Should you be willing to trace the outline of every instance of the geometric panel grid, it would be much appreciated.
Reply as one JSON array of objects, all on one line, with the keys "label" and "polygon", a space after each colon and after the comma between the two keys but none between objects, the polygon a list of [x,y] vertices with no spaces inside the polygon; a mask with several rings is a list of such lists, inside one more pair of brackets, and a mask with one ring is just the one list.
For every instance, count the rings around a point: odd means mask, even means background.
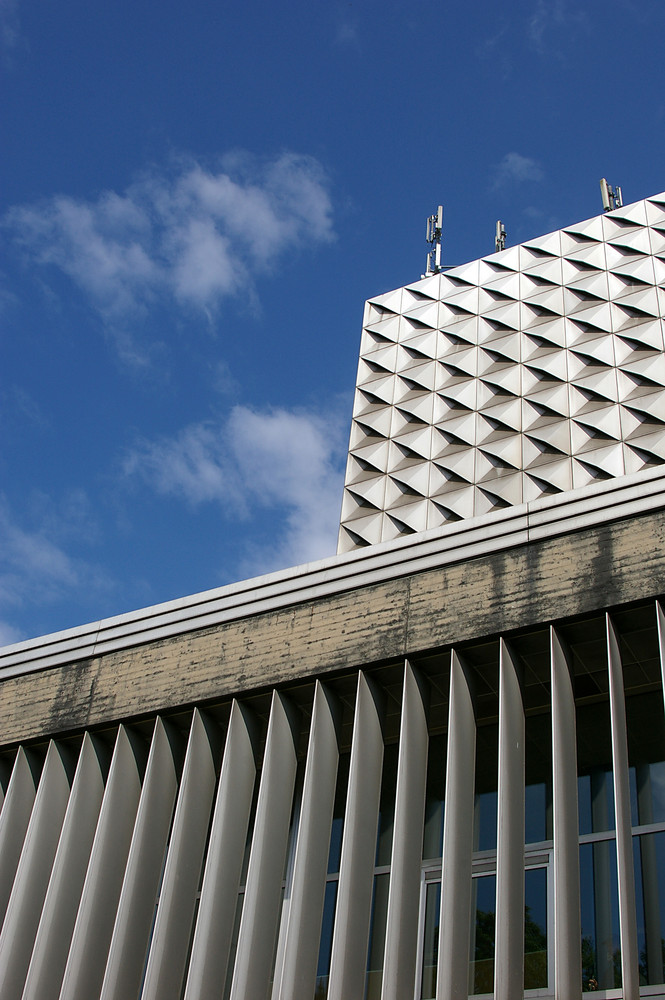
[{"label": "geometric panel grid", "polygon": [[438,526],[665,463],[665,194],[660,194],[392,291],[366,302],[342,510],[338,553]]}]

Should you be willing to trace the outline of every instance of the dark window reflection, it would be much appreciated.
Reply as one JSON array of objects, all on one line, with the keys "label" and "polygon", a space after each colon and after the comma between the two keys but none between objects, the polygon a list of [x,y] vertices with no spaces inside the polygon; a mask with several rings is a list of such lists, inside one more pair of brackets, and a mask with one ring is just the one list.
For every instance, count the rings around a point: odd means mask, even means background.
[{"label": "dark window reflection", "polygon": [[240,924],[244,900],[244,891],[241,891],[238,898],[234,920],[234,925],[232,933],[232,938],[223,996],[227,1000],[230,995],[236,954],[239,935]]},{"label": "dark window reflection", "polygon": [[551,715],[547,712],[526,718],[525,772],[525,844],[545,841],[552,837],[552,751]]},{"label": "dark window reflection", "polygon": [[389,874],[385,873],[375,876],[370,929],[366,982],[365,1000],[380,1000],[381,994],[387,913],[389,882]]},{"label": "dark window reflection", "polygon": [[609,706],[609,701],[604,700],[598,703],[577,706],[578,779],[579,825],[580,834],[614,830],[614,803]]},{"label": "dark window reflection", "polygon": [[437,968],[441,894],[441,882],[429,882],[426,887],[424,940],[423,963],[421,986],[421,1000],[435,1000],[436,994]]},{"label": "dark window reflection", "polygon": [[477,738],[474,832],[474,851],[496,850],[497,820],[497,776],[498,754],[498,723],[478,727]]},{"label": "dark window reflection", "polygon": [[[470,942],[469,995],[492,994],[494,986],[496,876],[492,873],[473,877],[472,916]],[[546,989],[548,982],[547,868],[541,867],[525,871],[525,901],[524,946],[525,954],[524,989]],[[426,887],[421,1000],[434,1000],[436,993],[438,946],[441,887],[439,881],[428,883]]]},{"label": "dark window reflection", "polygon": [[589,774],[583,775],[578,778],[578,795],[580,826],[580,834],[603,832],[614,829],[614,799],[613,776],[611,770],[595,769]]},{"label": "dark window reflection", "polygon": [[340,755],[338,767],[337,779],[328,863],[328,874],[339,872],[344,821],[350,762],[349,753]]},{"label": "dark window reflection", "polygon": [[665,822],[665,716],[660,692],[655,692],[626,698],[626,710],[630,771],[631,809],[633,826]]},{"label": "dark window reflection", "polygon": [[548,983],[547,950],[547,868],[537,868],[526,871],[525,876],[525,946],[524,989],[532,989],[546,987]]},{"label": "dark window reflection", "polygon": [[496,878],[493,874],[473,879],[472,912],[469,983],[469,993],[475,995],[493,992],[494,983],[495,916]]},{"label": "dark window reflection", "polygon": [[385,747],[384,753],[380,802],[380,808],[377,831],[376,862],[377,866],[389,865],[391,861],[395,806],[399,747],[396,743]]},{"label": "dark window reflection", "polygon": [[665,982],[664,968],[665,962],[665,849],[665,833],[657,833],[633,838],[636,888],[637,923],[640,978],[641,985],[657,985]]},{"label": "dark window reflection", "polygon": [[423,859],[429,859],[441,858],[442,854],[446,751],[447,736],[437,735],[430,737],[428,757],[426,802],[424,823],[423,846]]},{"label": "dark window reflection", "polygon": [[327,997],[330,968],[331,952],[338,881],[328,881],[326,886],[322,927],[317,970],[316,990],[314,1000],[323,1000]]},{"label": "dark window reflection", "polygon": [[606,840],[591,844],[582,844],[580,850],[581,915],[582,925],[582,970],[584,990],[612,989],[621,987],[621,961],[619,931],[616,849],[615,840]]}]

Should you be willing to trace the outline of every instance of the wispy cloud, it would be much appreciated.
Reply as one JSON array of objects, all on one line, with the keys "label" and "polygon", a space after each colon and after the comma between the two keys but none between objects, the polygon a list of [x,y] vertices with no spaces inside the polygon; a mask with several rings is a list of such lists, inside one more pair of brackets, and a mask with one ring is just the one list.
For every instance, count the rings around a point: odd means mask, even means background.
[{"label": "wispy cloud", "polygon": [[509,184],[520,184],[526,182],[538,182],[544,179],[544,171],[540,164],[534,159],[514,151],[506,154],[501,161],[494,169],[493,188],[499,188]]},{"label": "wispy cloud", "polygon": [[505,22],[491,35],[480,38],[476,45],[476,53],[479,58],[484,60],[491,59],[500,77],[505,80],[511,75],[513,70],[512,51],[509,45],[504,42],[506,38],[515,27]]},{"label": "wispy cloud", "polygon": [[21,386],[10,384],[5,378],[5,387],[0,390],[0,418],[4,426],[6,434],[18,421],[32,425],[42,427],[46,425],[47,421],[42,409],[37,399]]},{"label": "wispy cloud", "polygon": [[303,246],[332,240],[332,206],[324,171],[315,159],[286,152],[272,161],[260,163],[245,153],[223,159],[218,169],[210,169],[191,159],[180,160],[171,170],[149,172],[121,193],[106,191],[91,202],[61,194],[41,203],[13,207],[6,215],[3,223],[31,261],[60,269],[77,285],[108,324],[120,325],[145,313],[158,299],[211,314],[225,297],[254,294],[255,277],[274,268],[279,259]]},{"label": "wispy cloud", "polygon": [[25,637],[18,629],[6,622],[0,620],[0,647],[6,646],[20,641]]},{"label": "wispy cloud", "polygon": [[179,496],[191,504],[218,503],[226,520],[251,518],[257,507],[275,511],[275,543],[268,549],[250,550],[238,570],[243,573],[262,573],[335,553],[341,498],[345,444],[343,422],[337,415],[278,409],[260,411],[237,405],[224,421],[192,424],[173,438],[141,443],[126,459],[124,469],[128,476],[140,476],[158,492]]},{"label": "wispy cloud", "polygon": [[0,52],[3,61],[7,64],[21,40],[17,0],[0,0]]},{"label": "wispy cloud", "polygon": [[338,22],[334,40],[336,45],[346,48],[351,48],[359,51],[361,47],[360,42],[360,38],[357,23],[349,19]]},{"label": "wispy cloud", "polygon": [[71,556],[63,543],[74,536],[89,533],[85,523],[88,518],[85,499],[76,494],[66,499],[62,509],[56,510],[45,498],[36,496],[32,516],[18,516],[12,509],[7,499],[0,494],[0,614],[0,644],[16,641],[21,636],[10,621],[12,612],[29,604],[41,604],[65,598],[75,600],[78,593],[105,589],[106,583],[98,572],[83,560]]},{"label": "wispy cloud", "polygon": [[561,54],[558,48],[552,49],[552,37],[556,31],[586,24],[588,17],[585,11],[578,5],[571,6],[568,0],[537,0],[527,24],[527,37],[530,44],[536,51],[542,54],[551,49],[559,58]]}]

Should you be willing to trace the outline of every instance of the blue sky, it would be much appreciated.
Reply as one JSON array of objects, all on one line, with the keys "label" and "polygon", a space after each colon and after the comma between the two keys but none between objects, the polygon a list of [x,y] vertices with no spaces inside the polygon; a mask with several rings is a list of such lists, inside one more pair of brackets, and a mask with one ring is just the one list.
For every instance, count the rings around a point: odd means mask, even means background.
[{"label": "blue sky", "polygon": [[445,205],[444,263],[457,264],[492,251],[495,219],[504,220],[510,245],[600,212],[599,177],[622,185],[626,202],[665,190],[664,3],[660,0],[514,0],[509,4],[357,0],[353,3],[243,3],[51,0],[0,0],[0,554],[0,644],[40,635],[330,554],[334,554],[364,299],[417,279],[424,268],[424,221],[440,201]]}]

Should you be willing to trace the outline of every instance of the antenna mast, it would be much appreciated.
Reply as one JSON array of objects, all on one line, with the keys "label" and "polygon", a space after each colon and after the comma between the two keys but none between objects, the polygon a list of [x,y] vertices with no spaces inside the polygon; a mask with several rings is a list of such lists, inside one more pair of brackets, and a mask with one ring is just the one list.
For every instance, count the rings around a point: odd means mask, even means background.
[{"label": "antenna mast", "polygon": [[507,236],[505,227],[501,220],[496,221],[495,247],[496,253],[506,249],[506,236]]},{"label": "antenna mast", "polygon": [[443,206],[439,205],[436,213],[429,217],[427,221],[426,241],[430,246],[426,259],[426,271],[422,278],[427,277],[437,274],[442,270],[441,265],[442,237],[443,215]]},{"label": "antenna mast", "polygon": [[604,212],[608,212],[623,206],[622,192],[621,187],[617,185],[613,188],[603,177],[600,181],[600,186]]}]

